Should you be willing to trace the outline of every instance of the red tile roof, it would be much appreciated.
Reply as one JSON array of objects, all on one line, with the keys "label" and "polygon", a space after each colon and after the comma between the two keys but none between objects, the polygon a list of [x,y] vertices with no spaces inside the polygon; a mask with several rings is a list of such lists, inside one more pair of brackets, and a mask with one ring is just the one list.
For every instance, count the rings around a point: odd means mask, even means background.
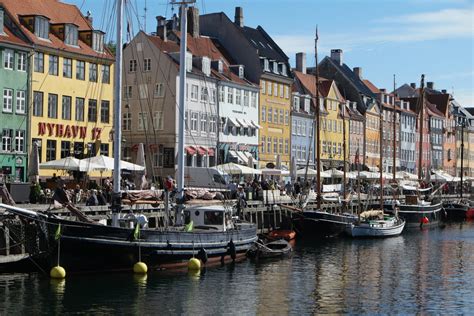
[{"label": "red tile roof", "polygon": [[372,82],[367,79],[364,79],[362,80],[366,86],[370,89],[370,91],[376,94],[381,93],[381,92]]},{"label": "red tile roof", "polygon": [[[316,76],[309,74],[305,74],[298,71],[294,71],[295,76],[300,82],[306,91],[307,91],[314,97],[316,94]],[[320,95],[323,97],[327,97],[331,88],[333,81],[320,77],[318,86]],[[344,98],[337,92],[340,98],[340,101],[344,101]]]},{"label": "red tile roof", "polygon": [[429,102],[435,105],[436,105],[436,107],[444,116],[448,114],[447,112],[449,108],[450,95],[448,94],[426,94],[426,97]]},{"label": "red tile roof", "polygon": [[4,27],[4,33],[6,34],[0,34],[0,43],[7,43],[19,45],[27,47],[30,47],[27,42],[26,42],[15,35],[6,27]]},{"label": "red tile roof", "polygon": [[51,24],[60,23],[71,23],[77,25],[80,31],[88,30],[92,30],[91,25],[76,6],[60,2],[59,0],[0,0],[0,3],[12,17],[21,30],[35,45],[45,47],[58,49],[69,52],[81,54],[104,59],[113,59],[113,56],[106,49],[104,53],[98,53],[85,43],[78,39],[78,47],[74,47],[67,45],[60,39],[50,32],[49,37],[49,41],[36,38],[34,33],[20,23],[20,16],[39,15],[49,18]]}]

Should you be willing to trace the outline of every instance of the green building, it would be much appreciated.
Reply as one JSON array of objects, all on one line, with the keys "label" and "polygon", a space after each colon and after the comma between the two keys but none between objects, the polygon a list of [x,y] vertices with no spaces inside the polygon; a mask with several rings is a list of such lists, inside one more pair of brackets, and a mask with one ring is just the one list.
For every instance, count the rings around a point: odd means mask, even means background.
[{"label": "green building", "polygon": [[27,136],[29,124],[28,113],[29,77],[29,62],[31,49],[26,38],[17,28],[13,27],[12,22],[6,10],[0,6],[0,125],[0,182],[23,182],[27,180],[27,167],[28,163]]}]

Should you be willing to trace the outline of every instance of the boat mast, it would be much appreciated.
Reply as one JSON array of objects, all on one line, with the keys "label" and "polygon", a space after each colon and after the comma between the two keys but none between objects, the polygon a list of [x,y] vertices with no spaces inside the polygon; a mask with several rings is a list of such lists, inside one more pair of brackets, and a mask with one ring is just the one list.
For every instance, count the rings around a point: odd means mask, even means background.
[{"label": "boat mast", "polygon": [[[392,180],[395,185],[396,181],[396,155],[397,151],[396,142],[396,134],[397,136],[396,129],[396,110],[395,101],[396,93],[395,95],[396,80],[396,76],[394,73],[393,78],[393,86],[394,90],[393,95],[393,170],[392,177],[393,175],[393,180]],[[393,186],[392,190],[394,203],[395,203],[397,192]],[[401,119],[401,112],[400,114],[400,121]]]},{"label": "boat mast", "polygon": [[463,119],[461,127],[461,144],[460,148],[461,152],[461,157],[460,184],[461,185],[460,192],[460,197],[462,200],[463,196],[463,169],[464,151],[464,132],[465,122]]},{"label": "boat mast", "polygon": [[[346,134],[345,115],[345,103],[342,103],[342,113],[343,133],[343,197],[345,202],[346,196],[346,180],[347,182],[346,175]],[[344,201],[343,206],[345,209],[346,204]]]},{"label": "boat mast", "polygon": [[[179,77],[180,75],[179,88],[179,98],[178,113],[179,117],[178,124],[178,141],[177,152],[178,156],[177,167],[177,200],[182,202],[184,195],[184,135],[185,123],[184,119],[185,107],[186,81],[186,62],[187,40],[187,5],[195,2],[195,0],[187,0],[183,1],[172,1],[172,4],[179,4],[181,7],[180,11],[181,13],[181,26],[180,49],[180,70]],[[179,222],[180,215],[176,218]]]},{"label": "boat mast", "polygon": [[383,153],[382,155],[383,149],[383,122],[382,118],[383,106],[383,102],[380,103],[379,120],[379,125],[380,136],[379,145],[380,147],[379,152],[380,180],[379,178],[380,186],[380,210],[383,210]]},{"label": "boat mast", "polygon": [[423,138],[423,132],[424,110],[424,74],[422,74],[421,77],[420,93],[419,106],[419,117],[420,121],[419,126],[419,147],[418,166],[418,181],[421,182],[422,178],[422,160]]},{"label": "boat mast", "polygon": [[113,196],[111,205],[112,215],[112,226],[118,226],[118,215],[121,210],[121,176],[120,172],[122,131],[121,124],[121,109],[122,101],[121,103],[122,89],[122,57],[123,13],[123,6],[124,0],[116,0],[117,12],[116,46],[115,72],[115,76],[114,99],[115,103],[114,110],[114,161],[113,184]]},{"label": "boat mast", "polygon": [[319,39],[317,26],[316,25],[315,44],[315,70],[316,80],[315,84],[316,90],[316,108],[315,115],[316,113],[315,126],[317,127],[316,132],[316,148],[317,170],[317,208],[320,209],[321,207],[321,176],[320,171],[321,167],[320,156],[320,107],[319,84],[319,78],[318,55],[318,39]]}]

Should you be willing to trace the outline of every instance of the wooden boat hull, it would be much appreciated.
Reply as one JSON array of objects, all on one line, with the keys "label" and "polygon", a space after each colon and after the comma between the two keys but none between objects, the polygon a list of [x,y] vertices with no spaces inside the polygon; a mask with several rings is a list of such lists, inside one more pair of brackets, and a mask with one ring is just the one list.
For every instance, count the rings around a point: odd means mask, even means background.
[{"label": "wooden boat hull", "polygon": [[358,217],[351,215],[339,214],[335,214],[319,211],[305,211],[298,214],[293,220],[298,234],[304,238],[327,238],[336,237],[342,234],[345,230],[347,225],[356,221]]},{"label": "wooden boat hull", "polygon": [[273,239],[284,239],[288,241],[293,240],[296,236],[296,232],[292,230],[281,230],[277,229],[279,230],[274,230],[269,233],[268,236]]},{"label": "wooden boat hull", "polygon": [[391,224],[387,225],[379,225],[375,224],[371,225],[370,223],[354,223],[347,226],[346,231],[347,234],[352,237],[375,237],[380,238],[397,236],[401,234],[405,226],[405,220],[400,219],[392,225]]},{"label": "wooden boat hull", "polygon": [[440,202],[435,204],[427,205],[415,205],[401,204],[399,207],[398,216],[406,220],[406,228],[434,227],[438,226],[441,220],[442,212],[442,206]]},{"label": "wooden boat hull", "polygon": [[443,208],[446,213],[446,217],[448,221],[464,221],[469,220],[474,218],[474,209],[469,207],[469,205],[461,203],[445,203],[444,205],[443,203]]}]

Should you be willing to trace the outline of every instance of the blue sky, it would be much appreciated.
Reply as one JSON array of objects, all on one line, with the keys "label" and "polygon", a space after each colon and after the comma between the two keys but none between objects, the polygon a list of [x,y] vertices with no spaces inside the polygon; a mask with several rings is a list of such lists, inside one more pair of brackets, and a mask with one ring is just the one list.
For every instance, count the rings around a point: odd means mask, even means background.
[{"label": "blue sky", "polygon": [[[267,31],[286,53],[294,66],[294,54],[300,51],[307,52],[309,66],[314,66],[314,34],[316,24],[319,29],[319,39],[320,59],[329,53],[331,48],[341,48],[344,52],[344,61],[351,67],[363,67],[363,78],[371,80],[377,87],[392,90],[394,73],[398,86],[403,83],[419,82],[421,73],[426,74],[426,81],[434,81],[436,89],[448,89],[463,106],[474,106],[474,0],[317,0],[198,0],[196,4],[201,14],[224,11],[232,20],[234,16],[234,7],[241,6],[244,10],[244,24],[253,27],[260,25]],[[160,15],[171,17],[172,7],[167,0],[127,0],[130,4],[130,20],[134,21],[133,33],[139,31],[138,23],[143,24],[145,1],[147,4],[147,32],[153,31],[156,26],[155,16]],[[114,26],[109,22],[115,0],[62,0],[66,2],[76,4],[84,13],[90,10],[94,18],[94,26],[110,33]]]}]

